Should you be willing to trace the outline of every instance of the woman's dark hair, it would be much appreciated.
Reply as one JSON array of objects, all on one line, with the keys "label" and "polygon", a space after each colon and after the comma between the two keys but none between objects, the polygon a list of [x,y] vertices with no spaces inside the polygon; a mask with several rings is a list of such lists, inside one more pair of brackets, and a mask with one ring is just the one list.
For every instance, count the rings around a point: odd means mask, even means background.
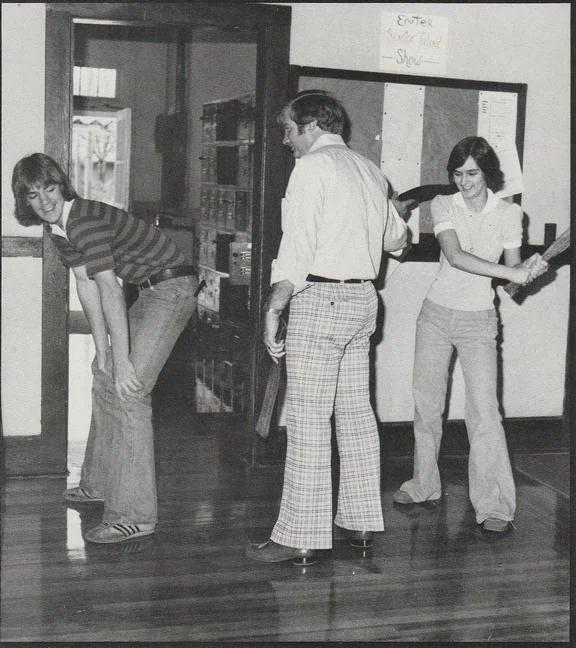
[{"label": "woman's dark hair", "polygon": [[463,139],[455,145],[450,155],[447,165],[447,170],[450,182],[453,183],[453,175],[454,171],[463,165],[469,157],[472,157],[484,175],[487,186],[494,192],[500,191],[504,184],[504,175],[500,167],[500,163],[497,155],[494,150],[484,138],[477,136],[470,136]]},{"label": "woman's dark hair", "polygon": [[307,90],[299,93],[286,105],[278,119],[280,123],[285,114],[298,125],[298,129],[301,134],[305,125],[315,120],[322,130],[335,134],[344,135],[349,128],[349,119],[344,108],[341,103],[327,92],[322,90]]},{"label": "woman's dark hair", "polygon": [[37,186],[44,187],[55,184],[60,185],[64,200],[69,201],[78,197],[68,177],[51,157],[42,153],[35,153],[21,159],[14,167],[12,178],[12,188],[15,199],[15,214],[18,221],[23,225],[34,225],[41,224],[42,220],[36,215],[28,203],[27,198],[28,191]]}]

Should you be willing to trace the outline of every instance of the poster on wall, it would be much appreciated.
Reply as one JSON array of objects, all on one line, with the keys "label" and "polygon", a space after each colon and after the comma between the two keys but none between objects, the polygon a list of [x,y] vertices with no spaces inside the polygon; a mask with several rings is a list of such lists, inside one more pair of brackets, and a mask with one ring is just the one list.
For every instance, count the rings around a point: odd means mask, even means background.
[{"label": "poster on wall", "polygon": [[497,193],[501,198],[508,197],[524,192],[521,167],[516,146],[517,102],[517,94],[509,92],[480,91],[478,101],[478,135],[484,137],[492,146],[498,155],[505,178],[505,186]]},{"label": "poster on wall", "polygon": [[446,70],[448,26],[448,18],[421,14],[381,11],[380,61],[380,69],[391,72],[402,74],[425,74],[438,75],[445,74]]}]

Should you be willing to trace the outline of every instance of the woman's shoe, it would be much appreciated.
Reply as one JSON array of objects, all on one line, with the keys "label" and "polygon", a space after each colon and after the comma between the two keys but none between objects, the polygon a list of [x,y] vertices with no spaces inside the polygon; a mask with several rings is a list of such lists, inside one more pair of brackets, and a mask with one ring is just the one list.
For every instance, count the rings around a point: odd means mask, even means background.
[{"label": "woman's shoe", "polygon": [[393,502],[397,504],[406,505],[410,505],[416,503],[411,497],[408,493],[402,490],[397,490],[393,495]]},{"label": "woman's shoe", "polygon": [[504,534],[512,530],[513,526],[511,522],[497,518],[486,518],[482,523],[482,530],[487,533]]},{"label": "woman's shoe", "polygon": [[410,506],[416,504],[421,505],[429,509],[434,510],[440,502],[440,498],[423,500],[424,501],[417,501],[413,500],[411,496],[405,491],[401,490],[398,490],[392,495],[393,503],[403,506]]},{"label": "woman's shoe", "polygon": [[274,563],[292,560],[295,565],[305,566],[315,564],[316,550],[294,548],[276,543],[270,539],[263,543],[259,544],[249,544],[246,550],[246,556],[251,559],[262,562],[270,563]]}]

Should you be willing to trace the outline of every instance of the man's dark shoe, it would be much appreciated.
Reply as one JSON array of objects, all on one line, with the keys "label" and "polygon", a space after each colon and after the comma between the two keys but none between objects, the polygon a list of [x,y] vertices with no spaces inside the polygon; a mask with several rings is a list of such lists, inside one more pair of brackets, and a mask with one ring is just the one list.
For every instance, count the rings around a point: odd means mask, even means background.
[{"label": "man's dark shoe", "polygon": [[251,559],[262,562],[270,563],[274,563],[292,560],[294,565],[307,566],[316,563],[316,550],[295,548],[279,544],[271,540],[259,544],[249,544],[246,550],[246,556]]},{"label": "man's dark shoe", "polygon": [[365,549],[371,548],[373,545],[373,531],[362,531],[346,530],[348,538],[349,544],[354,547]]}]

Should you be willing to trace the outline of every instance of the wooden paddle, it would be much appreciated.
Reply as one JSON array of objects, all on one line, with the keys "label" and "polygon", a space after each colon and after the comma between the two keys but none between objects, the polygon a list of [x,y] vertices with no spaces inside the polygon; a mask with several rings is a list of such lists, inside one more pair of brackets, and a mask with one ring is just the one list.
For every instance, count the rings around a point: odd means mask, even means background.
[{"label": "wooden paddle", "polygon": [[[273,413],[280,385],[282,378],[282,374],[284,358],[282,357],[277,362],[272,362],[269,369],[265,391],[261,408],[255,427],[257,433],[264,439],[268,438]],[[276,337],[278,341],[286,336],[286,322],[284,318],[280,318],[280,323],[278,332]]]},{"label": "wooden paddle", "polygon": [[[570,245],[570,227],[558,237],[551,244],[542,254],[542,258],[546,261],[548,261],[565,251]],[[517,293],[523,286],[519,283],[509,282],[504,286],[504,290],[516,301],[520,301],[516,297]]]}]

